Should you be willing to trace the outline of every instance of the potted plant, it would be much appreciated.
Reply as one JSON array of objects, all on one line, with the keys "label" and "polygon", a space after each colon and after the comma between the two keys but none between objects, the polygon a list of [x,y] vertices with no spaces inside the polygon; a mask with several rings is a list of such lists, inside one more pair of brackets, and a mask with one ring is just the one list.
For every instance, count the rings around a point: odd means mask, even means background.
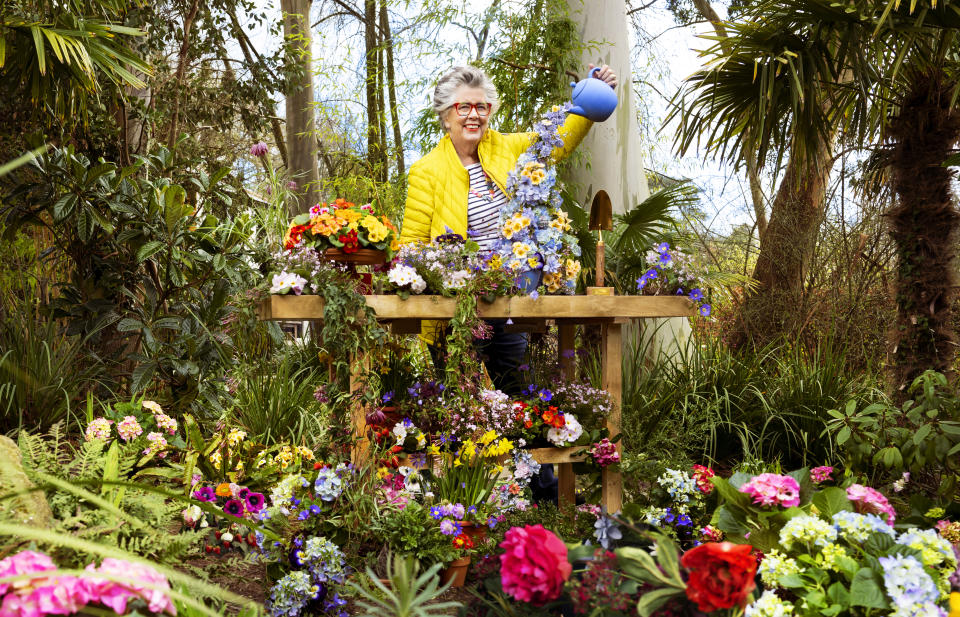
[{"label": "potted plant", "polygon": [[307,214],[301,214],[294,218],[284,238],[284,247],[287,251],[303,244],[311,247],[328,259],[358,265],[374,265],[384,263],[390,259],[398,246],[396,236],[397,230],[387,217],[376,213],[373,204],[357,205],[341,198],[329,203],[323,203],[313,206]]}]

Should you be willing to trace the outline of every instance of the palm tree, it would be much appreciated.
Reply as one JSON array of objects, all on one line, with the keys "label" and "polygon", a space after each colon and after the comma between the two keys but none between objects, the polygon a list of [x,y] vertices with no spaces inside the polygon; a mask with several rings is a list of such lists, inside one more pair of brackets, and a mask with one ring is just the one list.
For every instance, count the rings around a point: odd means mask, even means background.
[{"label": "palm tree", "polygon": [[[717,49],[713,64],[690,79],[687,91],[694,96],[692,105],[677,112],[690,114],[678,141],[687,148],[700,132],[711,130],[708,146],[738,161],[744,135],[755,135],[760,161],[768,150],[780,157],[789,150],[790,160],[783,182],[789,180],[795,159],[801,161],[792,186],[817,188],[810,175],[828,173],[830,145],[838,134],[853,145],[874,150],[886,169],[897,204],[887,215],[899,258],[897,284],[898,329],[896,333],[893,374],[897,386],[907,383],[926,368],[949,372],[955,349],[951,327],[956,234],[960,223],[951,186],[952,172],[942,166],[960,139],[957,78],[960,73],[960,2],[947,0],[845,0],[764,0],[731,29],[731,39]],[[785,202],[786,214],[804,222],[803,208],[810,201]],[[807,228],[798,224],[793,242],[805,243]],[[789,262],[788,247],[769,247]],[[790,235],[770,238],[770,229],[762,240],[784,242]]]},{"label": "palm tree", "polygon": [[120,85],[145,86],[136,73],[149,74],[151,68],[126,45],[130,37],[144,36],[144,32],[121,24],[126,4],[118,0],[95,0],[87,3],[77,2],[54,6],[44,2],[33,5],[35,13],[8,13],[0,17],[0,99],[7,101],[29,101],[28,106],[34,114],[51,114],[62,123],[86,119],[88,105],[101,91],[101,79]]}]

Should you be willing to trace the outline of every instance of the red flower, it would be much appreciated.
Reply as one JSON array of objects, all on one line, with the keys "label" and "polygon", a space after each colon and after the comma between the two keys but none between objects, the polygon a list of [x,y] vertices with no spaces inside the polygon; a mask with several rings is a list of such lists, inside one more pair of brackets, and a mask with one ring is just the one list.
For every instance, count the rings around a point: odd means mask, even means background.
[{"label": "red flower", "polygon": [[720,609],[730,608],[736,605],[742,607],[755,586],[754,578],[757,568],[757,562],[750,545],[723,542],[719,543],[704,543],[684,553],[680,562],[689,572],[689,578],[686,590],[687,597],[697,604],[698,610],[708,613]]},{"label": "red flower", "polygon": [[285,250],[290,250],[300,244],[302,233],[310,227],[309,225],[294,225],[289,228],[285,239],[284,246]]},{"label": "red flower", "polygon": [[359,247],[359,242],[357,232],[356,230],[350,230],[347,234],[338,236],[338,240],[344,245],[342,249],[344,253],[353,253],[357,251]]},{"label": "red flower", "polygon": [[710,478],[714,477],[715,473],[711,468],[701,465],[693,465],[693,476],[700,491],[706,494],[710,494],[714,488]]},{"label": "red flower", "polygon": [[474,544],[471,539],[470,536],[465,533],[461,533],[461,534],[453,538],[453,547],[460,549],[470,549],[474,548]]}]

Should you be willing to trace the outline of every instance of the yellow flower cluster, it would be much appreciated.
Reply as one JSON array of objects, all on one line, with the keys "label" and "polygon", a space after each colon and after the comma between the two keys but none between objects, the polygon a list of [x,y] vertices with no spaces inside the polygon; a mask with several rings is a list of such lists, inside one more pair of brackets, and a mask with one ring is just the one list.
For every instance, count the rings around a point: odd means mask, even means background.
[{"label": "yellow flower cluster", "polygon": [[242,442],[245,438],[247,434],[246,432],[236,428],[232,428],[229,432],[227,436],[227,441],[228,445],[232,447],[237,445]]},{"label": "yellow flower cluster", "polygon": [[521,176],[528,177],[534,185],[539,185],[546,176],[545,166],[543,163],[535,162],[530,162],[526,164],[521,172]]},{"label": "yellow flower cluster", "polygon": [[564,232],[570,231],[571,227],[571,222],[566,212],[562,210],[556,210],[554,213],[555,218],[550,222],[549,226]]},{"label": "yellow flower cluster", "polygon": [[520,212],[517,212],[509,219],[504,223],[502,230],[504,237],[508,239],[512,238],[513,234],[519,232],[523,229],[531,224],[531,220]]},{"label": "yellow flower cluster", "polygon": [[549,292],[557,292],[562,288],[567,280],[575,281],[581,270],[580,262],[570,258],[566,258],[563,263],[563,269],[559,272],[545,272],[543,276],[543,283]]},{"label": "yellow flower cluster", "polygon": [[530,245],[526,243],[522,242],[514,242],[512,246],[512,251],[515,256],[521,259],[525,258],[531,249]]},{"label": "yellow flower cluster", "polygon": [[367,229],[368,237],[371,242],[380,242],[386,238],[390,233],[390,229],[374,216],[370,215],[367,215],[360,221],[360,225]]}]

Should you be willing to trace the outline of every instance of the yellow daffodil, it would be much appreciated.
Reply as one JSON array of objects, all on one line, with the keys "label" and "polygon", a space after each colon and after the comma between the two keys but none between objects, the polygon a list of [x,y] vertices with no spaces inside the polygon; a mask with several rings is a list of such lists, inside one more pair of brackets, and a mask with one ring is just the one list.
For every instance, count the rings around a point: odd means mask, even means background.
[{"label": "yellow daffodil", "polygon": [[440,450],[439,446],[435,444],[431,444],[427,449],[428,454],[436,456],[440,454]]},{"label": "yellow daffodil", "polygon": [[479,440],[480,443],[485,446],[491,443],[496,440],[497,436],[496,432],[492,430],[488,430]]}]

